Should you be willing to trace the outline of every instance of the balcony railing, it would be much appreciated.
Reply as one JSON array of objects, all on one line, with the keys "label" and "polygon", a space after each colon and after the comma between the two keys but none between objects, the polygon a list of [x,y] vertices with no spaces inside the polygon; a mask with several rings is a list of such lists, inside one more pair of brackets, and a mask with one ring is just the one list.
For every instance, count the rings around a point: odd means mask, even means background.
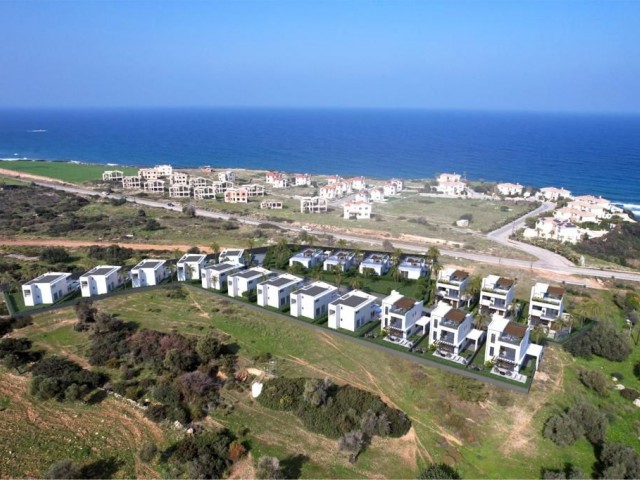
[{"label": "balcony railing", "polygon": [[534,297],[533,296],[532,301],[544,303],[549,303],[553,304],[560,305],[562,299],[558,299],[550,297]]},{"label": "balcony railing", "polygon": [[513,335],[501,334],[499,338],[500,341],[516,345],[520,345],[522,341],[522,339],[518,337],[512,336]]}]

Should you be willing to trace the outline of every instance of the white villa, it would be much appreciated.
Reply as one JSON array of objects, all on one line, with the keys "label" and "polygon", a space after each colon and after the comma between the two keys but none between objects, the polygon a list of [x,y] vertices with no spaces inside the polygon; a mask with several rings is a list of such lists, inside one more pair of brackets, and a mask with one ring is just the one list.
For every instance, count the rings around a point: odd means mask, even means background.
[{"label": "white villa", "polygon": [[528,322],[531,327],[540,325],[546,328],[554,329],[554,322],[560,319],[564,312],[564,299],[565,289],[561,287],[553,286],[543,283],[537,283],[532,287],[529,308],[529,318]]},{"label": "white villa", "polygon": [[340,184],[331,184],[320,187],[319,192],[320,197],[328,200],[332,200],[343,196],[343,190],[340,186]]},{"label": "white villa", "polygon": [[106,182],[111,181],[122,181],[124,177],[124,175],[122,171],[114,170],[112,171],[107,171],[103,172],[102,176],[102,180]]},{"label": "white villa", "polygon": [[469,303],[469,296],[466,292],[470,278],[468,272],[452,268],[448,268],[439,272],[436,284],[436,297],[440,300],[450,305],[455,308],[459,308]]},{"label": "white villa", "polygon": [[232,188],[227,189],[224,193],[224,199],[225,203],[248,203],[249,194],[248,190],[242,187]]},{"label": "white villa", "polygon": [[303,317],[314,320],[328,313],[328,304],[339,297],[338,288],[325,282],[316,281],[297,290],[291,293],[290,298],[290,314],[295,317]]},{"label": "white villa", "polygon": [[360,189],[355,195],[354,201],[357,202],[363,202],[368,203],[371,201],[371,197],[370,192],[364,189]]},{"label": "white villa", "polygon": [[304,197],[300,199],[300,207],[301,213],[326,213],[328,210],[328,203],[327,199],[320,197]]},{"label": "white villa", "polygon": [[300,288],[303,284],[303,279],[293,275],[285,273],[257,284],[257,304],[264,307],[269,306],[277,309],[281,309],[289,304],[290,300],[290,295],[292,291]]},{"label": "white villa", "polygon": [[165,260],[159,260],[145,259],[132,268],[130,275],[133,288],[156,285],[160,283],[171,275]]},{"label": "white villa", "polygon": [[383,189],[383,196],[394,196],[398,194],[397,185],[394,183],[388,182],[384,184]]},{"label": "white villa", "polygon": [[340,271],[345,272],[349,270],[355,266],[355,253],[348,251],[337,251],[328,256],[324,261],[323,270],[328,271]]},{"label": "white villa", "polygon": [[270,200],[265,200],[260,203],[260,208],[263,209],[282,209],[283,207],[283,203],[282,201]]},{"label": "white villa", "polygon": [[263,196],[265,195],[265,188],[263,185],[255,184],[246,184],[241,187],[246,190],[247,190],[247,193],[250,198],[254,197]]},{"label": "white villa", "polygon": [[382,276],[388,272],[391,266],[390,257],[386,254],[382,254],[374,253],[369,255],[360,263],[359,268],[359,273],[364,274],[367,270],[373,273],[378,276]]},{"label": "white villa", "polygon": [[157,172],[159,176],[162,176],[169,177],[173,174],[173,169],[171,165],[167,164],[162,164],[164,165],[156,165],[154,168]]},{"label": "white villa", "polygon": [[404,180],[394,178],[388,181],[390,182],[388,183],[395,184],[397,193],[398,193],[404,190],[404,185],[405,187]]},{"label": "white villa", "polygon": [[370,192],[371,201],[377,203],[382,202],[385,200],[385,196],[384,189],[383,187],[374,187]]},{"label": "white villa", "polygon": [[[494,317],[488,328],[487,335],[487,343],[485,349],[485,362],[492,362],[496,363],[491,373],[498,374],[507,374],[511,376],[518,373],[523,366],[528,355],[536,359],[536,367],[538,367],[543,354],[543,350],[542,346],[530,343],[530,328],[525,325],[519,324],[499,316]],[[524,377],[521,381],[527,380]]]},{"label": "white villa", "polygon": [[79,278],[82,295],[84,297],[106,294],[118,288],[122,283],[122,278],[120,274],[121,266],[107,266],[101,265],[94,268],[84,274]]},{"label": "white villa", "polygon": [[141,178],[138,176],[125,176],[122,180],[122,185],[123,189],[140,189],[142,184],[141,183]]},{"label": "white villa", "polygon": [[265,182],[270,185],[272,185],[276,179],[282,175],[282,173],[277,171],[268,171],[265,176]]},{"label": "white villa", "polygon": [[188,185],[180,184],[174,184],[169,187],[169,197],[174,198],[187,198],[191,196],[191,189]]},{"label": "white villa", "polygon": [[352,202],[345,202],[343,206],[344,211],[343,215],[344,219],[371,219],[372,208],[371,204],[365,201],[354,201]]},{"label": "white villa", "polygon": [[65,297],[75,290],[70,273],[52,272],[48,272],[34,279],[29,281],[22,286],[22,292],[25,306],[33,306],[41,304],[52,304]]},{"label": "white villa", "polygon": [[382,300],[382,313],[381,330],[386,331],[390,335],[406,340],[419,330],[420,326],[416,323],[423,317],[423,302],[404,296],[393,289],[391,294]]},{"label": "white villa", "polygon": [[587,231],[579,228],[570,222],[550,217],[543,217],[538,219],[534,229],[530,228],[525,228],[523,234],[524,238],[541,238],[554,240],[562,242],[575,243],[579,242]]},{"label": "white villa", "polygon": [[207,255],[203,254],[185,254],[177,261],[177,277],[178,281],[197,280],[201,279],[201,271],[206,263]]},{"label": "white villa", "polygon": [[240,266],[246,266],[247,262],[244,249],[223,249],[219,255],[219,262],[225,262]]},{"label": "white villa", "polygon": [[256,290],[258,283],[263,281],[275,275],[270,271],[261,267],[255,267],[250,269],[240,271],[227,276],[227,294],[232,297],[240,297],[246,292],[251,292]]},{"label": "white villa", "polygon": [[479,304],[482,311],[492,314],[497,314],[504,317],[508,316],[512,304],[514,300],[515,292],[515,284],[514,280],[494,275],[490,275],[482,279]]},{"label": "white villa", "polygon": [[441,173],[436,179],[437,183],[454,182],[460,182],[462,178],[463,177],[459,174],[453,173]]},{"label": "white villa", "polygon": [[545,200],[552,201],[556,201],[562,198],[572,198],[571,192],[563,188],[549,187],[544,187],[539,190],[538,196]]},{"label": "white villa", "polygon": [[466,347],[467,342],[467,338],[473,329],[473,318],[472,314],[458,309],[452,308],[445,303],[439,303],[431,313],[431,331],[429,335],[429,345],[436,345],[439,351],[450,353],[457,355]]},{"label": "white villa", "polygon": [[235,182],[236,180],[236,175],[234,171],[226,170],[228,171],[223,171],[218,173],[218,178],[219,182]]},{"label": "white villa", "polygon": [[357,177],[355,177],[348,180],[350,184],[352,190],[357,190],[366,189],[366,182],[365,177],[361,176]]},{"label": "white villa", "polygon": [[436,191],[446,195],[456,196],[461,195],[465,193],[467,189],[467,184],[463,182],[457,181],[451,181],[447,182],[442,182],[435,186]]},{"label": "white villa", "polygon": [[145,192],[152,193],[164,193],[165,189],[165,181],[157,179],[151,179],[144,182],[143,188]]},{"label": "white villa", "polygon": [[189,175],[186,173],[180,172],[176,172],[171,175],[170,179],[170,183],[173,185],[188,185],[189,183]]},{"label": "white villa", "polygon": [[228,262],[224,262],[218,264],[205,266],[202,270],[202,287],[208,289],[214,289],[220,291],[227,289],[227,280],[228,276],[237,272],[243,268],[243,266]]},{"label": "white villa", "polygon": [[283,189],[288,188],[289,184],[289,178],[285,175],[281,174],[276,178],[274,179],[272,185],[274,189]]},{"label": "white villa", "polygon": [[509,196],[521,196],[524,190],[524,186],[518,183],[515,184],[511,183],[500,183],[495,187],[500,195]]},{"label": "white villa", "polygon": [[326,257],[325,253],[322,249],[309,247],[297,253],[289,259],[289,266],[293,267],[296,263],[300,265],[304,268],[309,269],[313,268],[323,263]]},{"label": "white villa", "polygon": [[425,275],[426,275],[429,270],[425,258],[414,256],[404,256],[398,265],[398,270],[400,271],[402,278],[416,280]]},{"label": "white villa", "polygon": [[329,304],[328,323],[328,327],[334,329],[342,328],[354,332],[366,324],[376,319],[376,307],[375,303],[376,297],[358,290],[352,290]]},{"label": "white villa", "polygon": [[311,184],[311,176],[308,174],[295,174],[294,177],[294,185],[297,186],[310,186]]},{"label": "white villa", "polygon": [[332,176],[327,177],[327,184],[330,185],[343,182],[345,180],[340,176],[336,175],[332,175]]}]

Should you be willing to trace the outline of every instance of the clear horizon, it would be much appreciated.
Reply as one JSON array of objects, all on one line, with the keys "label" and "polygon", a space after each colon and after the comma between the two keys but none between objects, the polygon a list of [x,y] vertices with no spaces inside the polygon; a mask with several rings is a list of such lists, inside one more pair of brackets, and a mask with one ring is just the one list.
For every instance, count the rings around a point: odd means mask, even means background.
[{"label": "clear horizon", "polygon": [[40,2],[6,0],[0,3],[6,40],[0,46],[4,74],[0,77],[0,108],[119,108],[371,109],[590,114],[640,114],[640,93],[636,86],[640,71],[640,2],[624,1],[569,0],[508,2],[495,0],[304,1],[153,1],[121,2],[108,0],[91,2],[51,0]]}]

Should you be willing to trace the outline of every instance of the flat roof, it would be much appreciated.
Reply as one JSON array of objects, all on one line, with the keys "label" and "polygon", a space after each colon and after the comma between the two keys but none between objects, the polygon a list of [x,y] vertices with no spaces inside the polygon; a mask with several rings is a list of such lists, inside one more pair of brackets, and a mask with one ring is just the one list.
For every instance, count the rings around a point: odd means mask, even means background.
[{"label": "flat roof", "polygon": [[528,327],[525,325],[515,323],[510,321],[504,328],[503,332],[508,335],[519,338],[523,338],[526,333]]},{"label": "flat roof", "polygon": [[182,257],[180,261],[183,262],[199,262],[205,259],[207,255],[201,254],[190,254]]},{"label": "flat roof", "polygon": [[233,275],[235,276],[247,279],[250,278],[257,277],[255,276],[269,275],[270,272],[267,271],[267,272],[254,269],[250,269],[248,270],[242,271],[235,274]]},{"label": "flat roof", "polygon": [[413,308],[416,302],[417,301],[411,298],[403,296],[394,303],[394,306],[399,308],[408,310]]},{"label": "flat roof", "polygon": [[224,256],[237,256],[242,255],[243,251],[244,250],[226,250],[222,252],[223,257]]},{"label": "flat roof", "polygon": [[49,284],[53,283],[58,280],[71,276],[71,273],[59,273],[51,272],[42,275],[25,283],[25,285],[31,285],[41,283],[45,283]]},{"label": "flat roof", "polygon": [[279,276],[279,277],[272,278],[262,283],[268,285],[269,285],[277,287],[281,287],[288,284],[293,283],[295,283],[301,281],[302,279],[295,277],[297,278],[292,278],[283,276]]},{"label": "flat roof", "polygon": [[309,285],[311,286],[301,288],[298,292],[314,297],[330,290],[332,288],[327,286],[313,285]]},{"label": "flat roof", "polygon": [[331,303],[338,305],[343,305],[348,306],[354,308],[359,306],[366,302],[373,300],[372,298],[363,296],[362,294],[354,293],[350,293]]},{"label": "flat roof", "polygon": [[458,323],[462,323],[465,319],[467,315],[467,313],[461,310],[457,309],[451,309],[445,314],[444,319],[452,321]]},{"label": "flat roof", "polygon": [[134,269],[143,268],[154,268],[154,269],[160,266],[165,263],[165,260],[154,260],[148,259],[150,260],[144,260],[142,261],[134,267]]},{"label": "flat roof", "polygon": [[222,263],[205,267],[205,270],[212,270],[220,272],[222,272],[231,269],[238,268],[241,266],[228,262],[224,262]]},{"label": "flat roof", "polygon": [[120,269],[120,267],[116,266],[98,266],[81,276],[96,275],[101,275],[103,276],[111,273]]}]

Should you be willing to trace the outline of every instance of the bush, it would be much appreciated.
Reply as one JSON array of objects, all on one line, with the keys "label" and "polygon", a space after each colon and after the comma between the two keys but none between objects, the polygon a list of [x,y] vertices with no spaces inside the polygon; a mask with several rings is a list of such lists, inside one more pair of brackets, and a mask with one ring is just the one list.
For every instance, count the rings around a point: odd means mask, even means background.
[{"label": "bush", "polygon": [[118,245],[111,245],[106,247],[100,246],[90,246],[88,250],[88,255],[90,258],[114,265],[122,264],[134,255],[134,250],[127,248],[121,247]]},{"label": "bush", "polygon": [[80,479],[84,478],[83,470],[81,466],[70,460],[63,460],[57,462],[50,466],[48,470],[44,474],[44,479]]},{"label": "bush", "polygon": [[187,476],[191,478],[223,478],[232,462],[229,459],[229,447],[234,438],[227,429],[214,432],[205,432],[199,435],[186,437],[175,444],[172,448],[165,452],[165,454],[170,454],[170,462],[177,463],[188,467]]},{"label": "bush", "polygon": [[560,446],[566,446],[571,445],[584,435],[584,428],[576,422],[571,416],[566,413],[561,414],[550,417],[545,424],[543,431],[543,436]]},{"label": "bush", "polygon": [[52,356],[42,360],[35,365],[32,370],[31,393],[42,400],[54,398],[60,402],[66,399],[73,400],[80,398],[96,388],[104,384],[108,378],[104,374],[86,370],[74,362],[60,357]]},{"label": "bush", "polygon": [[620,390],[620,392],[621,396],[626,399],[632,401],[637,400],[635,399],[640,398],[640,392],[634,389],[626,388],[622,390]]},{"label": "bush", "polygon": [[460,474],[452,467],[444,463],[434,464],[436,463],[432,463],[420,473],[417,480],[440,479],[461,479]]},{"label": "bush", "polygon": [[585,403],[578,403],[565,412],[553,416],[548,419],[543,430],[543,436],[551,440],[559,446],[566,446],[571,445],[584,435],[593,444],[601,444],[604,440],[608,424],[607,416],[591,404]]},{"label": "bush", "polygon": [[150,442],[146,442],[148,443],[144,443],[140,449],[139,454],[140,459],[145,463],[150,463],[155,457],[158,451],[156,445]]},{"label": "bush", "polygon": [[629,479],[640,478],[640,457],[634,449],[628,446],[614,442],[606,442],[603,447],[600,456],[601,478],[606,478],[615,479],[622,478]]},{"label": "bush", "polygon": [[51,264],[60,263],[64,263],[69,261],[70,257],[68,253],[65,248],[61,247],[45,247],[41,252],[39,256],[40,260]]},{"label": "bush", "polygon": [[145,223],[142,229],[146,231],[156,231],[162,229],[161,225],[157,220],[152,218],[148,218]]},{"label": "bush", "polygon": [[595,391],[599,395],[606,398],[609,394],[609,378],[601,372],[596,370],[580,370],[578,373],[579,380],[588,388]]},{"label": "bush", "polygon": [[565,343],[565,349],[575,356],[590,358],[592,354],[614,361],[620,362],[625,360],[631,352],[632,348],[628,338],[622,331],[612,324],[604,322],[600,322],[591,330],[585,334],[574,338]]}]

